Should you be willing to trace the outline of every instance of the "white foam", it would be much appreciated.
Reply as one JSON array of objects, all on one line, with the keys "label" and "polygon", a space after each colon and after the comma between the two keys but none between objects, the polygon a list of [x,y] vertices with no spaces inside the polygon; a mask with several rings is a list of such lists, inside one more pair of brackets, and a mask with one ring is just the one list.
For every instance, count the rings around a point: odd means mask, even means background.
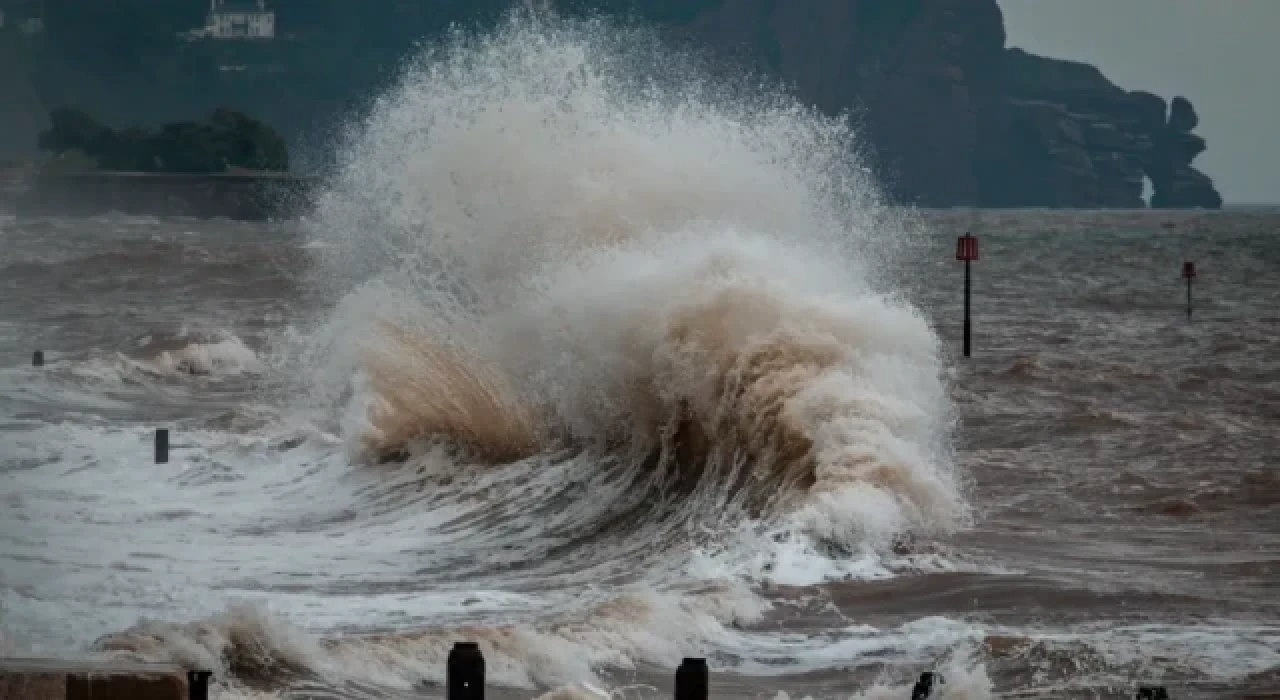
[{"label": "white foam", "polygon": [[168,373],[231,376],[248,373],[261,373],[263,366],[256,353],[238,337],[228,331],[218,331],[206,334],[194,334],[184,331],[166,343],[177,347],[166,347],[142,359],[143,366],[150,370]]},{"label": "white foam", "polygon": [[[528,17],[513,20],[491,37],[461,38],[410,67],[400,85],[383,97],[349,140],[344,166],[311,221],[319,261],[317,282],[341,301],[299,356],[312,406],[334,404],[354,444],[369,433],[369,393],[362,374],[364,351],[380,342],[376,322],[384,319],[451,348],[514,386],[519,398],[560,432],[585,444],[607,441],[647,420],[652,404],[670,414],[681,404],[702,405],[706,412],[769,410],[750,406],[718,408],[707,384],[717,370],[694,344],[672,341],[681,324],[704,313],[711,334],[722,306],[736,333],[707,353],[744,354],[771,339],[838,346],[832,367],[791,392],[780,420],[796,422],[813,442],[820,486],[794,522],[815,536],[853,546],[906,530],[949,531],[967,519],[946,444],[951,421],[935,339],[920,314],[874,289],[889,275],[887,260],[911,233],[879,203],[879,194],[856,161],[856,140],[846,121],[826,118],[766,89],[739,94],[699,80],[697,72],[670,71],[679,82],[652,82],[632,72],[657,57],[636,34]],[[684,60],[661,53],[663,64]]]}]

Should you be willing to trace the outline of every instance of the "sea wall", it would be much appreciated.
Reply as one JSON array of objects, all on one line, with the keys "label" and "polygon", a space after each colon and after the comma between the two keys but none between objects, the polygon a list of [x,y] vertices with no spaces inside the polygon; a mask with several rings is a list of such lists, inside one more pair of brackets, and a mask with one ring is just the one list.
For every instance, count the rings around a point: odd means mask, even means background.
[{"label": "sea wall", "polygon": [[0,659],[0,700],[186,700],[189,694],[188,677],[184,671],[173,666],[153,664],[134,664],[110,662],[77,662],[53,660],[19,659]]}]

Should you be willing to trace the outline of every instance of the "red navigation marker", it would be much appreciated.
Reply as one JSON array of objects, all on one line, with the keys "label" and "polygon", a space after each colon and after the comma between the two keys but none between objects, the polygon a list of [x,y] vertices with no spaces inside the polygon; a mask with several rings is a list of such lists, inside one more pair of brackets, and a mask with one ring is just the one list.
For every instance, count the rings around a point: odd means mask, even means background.
[{"label": "red navigation marker", "polygon": [[958,238],[956,252],[956,259],[965,262],[977,261],[979,257],[978,239],[967,232],[966,234]]}]

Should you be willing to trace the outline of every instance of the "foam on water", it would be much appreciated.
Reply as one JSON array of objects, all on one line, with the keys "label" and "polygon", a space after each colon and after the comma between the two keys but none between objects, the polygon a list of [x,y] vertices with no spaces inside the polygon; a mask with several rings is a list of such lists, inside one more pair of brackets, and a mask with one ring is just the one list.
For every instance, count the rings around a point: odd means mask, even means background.
[{"label": "foam on water", "polygon": [[208,333],[197,333],[184,329],[174,336],[159,338],[149,336],[139,341],[139,348],[132,354],[141,362],[154,371],[165,373],[182,373],[196,375],[216,375],[221,376],[260,373],[263,367],[256,353],[234,334],[221,330]]}]

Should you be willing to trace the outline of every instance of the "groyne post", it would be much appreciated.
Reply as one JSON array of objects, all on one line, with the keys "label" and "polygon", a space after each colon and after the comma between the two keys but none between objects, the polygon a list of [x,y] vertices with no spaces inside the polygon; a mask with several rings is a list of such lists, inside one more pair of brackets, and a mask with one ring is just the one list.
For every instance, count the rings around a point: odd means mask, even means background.
[{"label": "groyne post", "polygon": [[485,663],[477,642],[456,642],[448,656],[446,674],[446,692],[447,700],[484,700]]},{"label": "groyne post", "polygon": [[163,464],[168,463],[169,457],[169,429],[157,429],[155,432],[155,464]]},{"label": "groyne post", "polygon": [[943,680],[940,674],[933,672],[923,672],[913,687],[911,696],[912,700],[927,700],[931,697],[936,686],[942,684]]},{"label": "groyne post", "polygon": [[674,700],[707,700],[709,695],[709,670],[705,659],[685,657],[676,672]]},{"label": "groyne post", "polygon": [[37,367],[42,367],[45,362],[44,351],[34,351],[32,358],[32,366]]},{"label": "groyne post", "polygon": [[212,672],[208,671],[198,671],[188,671],[187,675],[188,679],[188,700],[209,700],[209,682]]}]

